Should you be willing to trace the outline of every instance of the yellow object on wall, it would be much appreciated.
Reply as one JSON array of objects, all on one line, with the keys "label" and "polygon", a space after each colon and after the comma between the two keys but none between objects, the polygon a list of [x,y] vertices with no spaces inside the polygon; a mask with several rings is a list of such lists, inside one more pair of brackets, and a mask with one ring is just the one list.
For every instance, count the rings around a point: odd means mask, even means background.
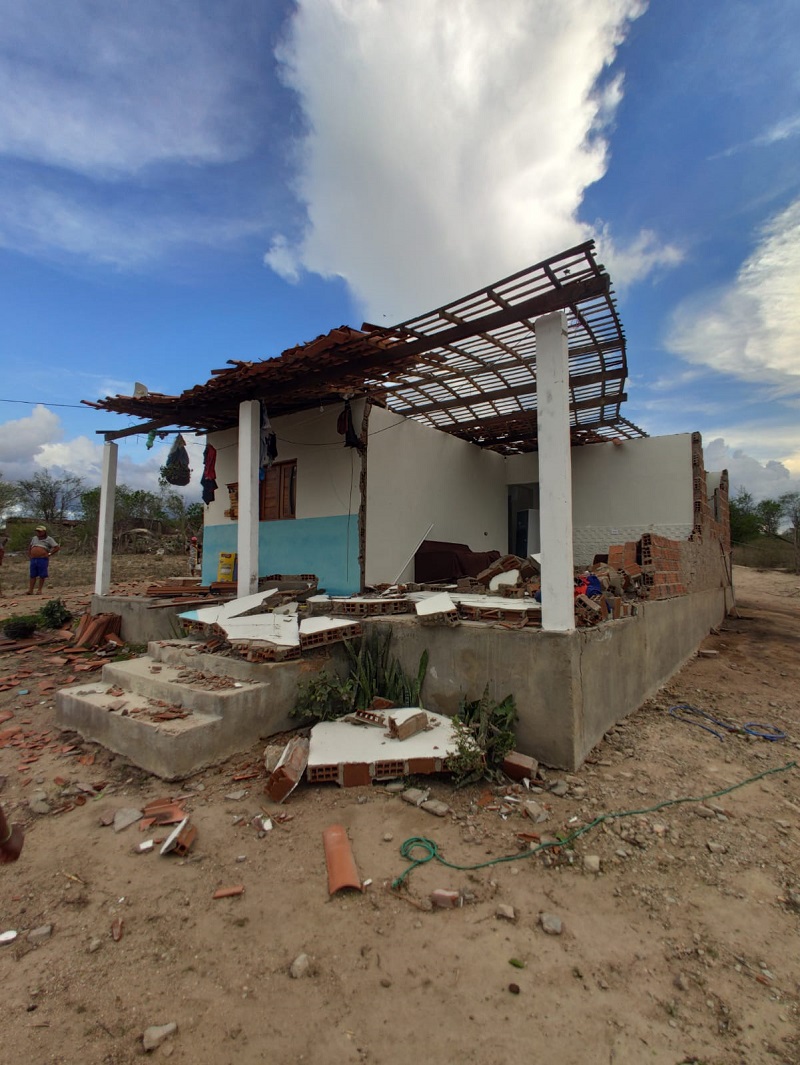
[{"label": "yellow object on wall", "polygon": [[217,581],[233,581],[235,577],[237,553],[233,552],[219,552],[219,558],[217,576]]}]

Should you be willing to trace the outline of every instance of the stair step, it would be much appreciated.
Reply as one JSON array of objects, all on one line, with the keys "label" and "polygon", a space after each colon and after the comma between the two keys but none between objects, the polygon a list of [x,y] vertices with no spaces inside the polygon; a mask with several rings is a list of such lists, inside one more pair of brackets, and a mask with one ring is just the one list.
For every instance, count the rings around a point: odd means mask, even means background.
[{"label": "stair step", "polygon": [[261,682],[229,680],[231,686],[219,688],[210,681],[205,683],[200,677],[186,676],[187,669],[155,663],[148,655],[138,658],[116,663],[108,663],[103,667],[102,680],[108,686],[115,686],[146,698],[189,709],[222,716],[228,704],[235,703],[240,706],[251,705],[268,696],[267,690]]}]

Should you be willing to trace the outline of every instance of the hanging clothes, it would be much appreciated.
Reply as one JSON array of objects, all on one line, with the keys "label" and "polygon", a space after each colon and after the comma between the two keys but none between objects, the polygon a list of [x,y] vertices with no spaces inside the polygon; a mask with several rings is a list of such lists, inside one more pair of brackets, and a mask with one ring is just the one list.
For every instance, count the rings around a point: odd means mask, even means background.
[{"label": "hanging clothes", "polygon": [[215,467],[216,456],[217,452],[213,445],[207,444],[204,450],[203,457],[204,466],[201,481],[203,502],[207,505],[214,501],[217,485]]},{"label": "hanging clothes", "polygon": [[[262,471],[270,467],[278,456],[277,439],[270,422],[265,402],[261,400],[260,405],[260,442],[259,465]],[[263,481],[263,472],[260,477]]]},{"label": "hanging clothes", "polygon": [[337,421],[337,432],[345,437],[344,447],[362,449],[362,442],[356,434],[354,429],[351,408],[349,400],[346,400],[343,409]]},{"label": "hanging clothes", "polygon": [[191,473],[188,454],[183,436],[179,433],[171,448],[166,462],[161,471],[165,480],[171,485],[182,486],[189,484]]}]

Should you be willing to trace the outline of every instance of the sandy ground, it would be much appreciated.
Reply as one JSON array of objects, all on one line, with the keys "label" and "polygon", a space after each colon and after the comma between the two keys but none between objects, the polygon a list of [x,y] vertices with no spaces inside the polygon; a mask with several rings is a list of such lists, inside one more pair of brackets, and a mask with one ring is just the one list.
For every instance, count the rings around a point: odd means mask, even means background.
[{"label": "sandy ground", "polygon": [[[547,770],[533,798],[545,807],[547,821],[535,824],[482,785],[456,792],[444,779],[430,786],[454,811],[440,820],[380,788],[299,787],[282,809],[292,817],[260,838],[249,821],[269,808],[261,779],[232,779],[260,762],[261,748],[176,786],[165,785],[92,744],[76,743],[54,731],[52,682],[63,685],[65,666],[42,648],[22,655],[0,651],[0,675],[16,679],[0,696],[0,709],[15,714],[0,729],[18,725],[55,743],[22,769],[19,748],[0,747],[1,803],[28,832],[21,861],[0,871],[0,931],[15,930],[18,938],[0,948],[3,995],[2,1062],[120,1065],[143,1058],[142,1034],[149,1025],[178,1024],[151,1056],[194,1065],[313,1062],[386,1064],[521,1061],[562,1065],[800,1063],[798,1022],[800,889],[800,772],[791,763],[799,756],[800,578],[737,568],[738,613],[703,643],[718,656],[693,658],[652,701],[611,731],[574,776]],[[143,835],[135,825],[119,832],[101,825],[102,816],[168,794],[182,794],[200,835],[188,858],[133,852]],[[327,896],[322,829],[337,822],[347,827],[365,891]],[[678,721],[667,708],[684,701],[737,725],[756,720],[785,730],[788,740],[774,743],[727,733],[724,739]],[[517,833],[567,834],[610,811],[646,811],[664,801],[729,790],[727,794],[601,823],[559,851],[526,856]],[[447,862],[476,869],[462,871],[431,862],[412,871],[398,896],[388,886],[408,865],[398,848],[409,837],[429,837]],[[461,891],[465,905],[448,910],[424,908],[437,887]],[[59,814],[79,791],[104,782],[95,798]],[[239,897],[213,901],[214,889],[239,883],[246,889]],[[561,918],[561,935],[543,932],[541,913]],[[311,962],[305,975],[293,979],[289,967],[304,952]],[[51,812],[36,815],[29,806],[42,792]],[[499,906],[513,907],[514,921],[497,916]],[[119,940],[110,933],[117,918],[123,922]],[[38,941],[29,931],[51,925]],[[65,593],[54,578],[50,595]]]}]

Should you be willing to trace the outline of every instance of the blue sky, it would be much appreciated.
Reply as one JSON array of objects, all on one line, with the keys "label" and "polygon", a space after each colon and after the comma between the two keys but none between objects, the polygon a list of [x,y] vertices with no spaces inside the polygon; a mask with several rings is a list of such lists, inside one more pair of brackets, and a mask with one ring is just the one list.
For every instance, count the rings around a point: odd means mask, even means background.
[{"label": "blue sky", "polygon": [[[80,400],[133,391],[134,380],[171,394],[204,380],[230,358],[259,360],[341,324],[391,323],[445,302],[592,236],[614,281],[629,346],[628,417],[653,435],[700,430],[709,468],[729,468],[733,485],[763,497],[800,489],[800,9],[795,0],[502,0],[297,0],[140,0],[135,4],[113,0],[0,0],[0,471],[10,481],[42,469],[73,472],[98,483],[101,430],[124,428],[126,419],[77,408]],[[155,487],[164,452],[135,438],[121,446],[119,479],[131,487]]]}]

